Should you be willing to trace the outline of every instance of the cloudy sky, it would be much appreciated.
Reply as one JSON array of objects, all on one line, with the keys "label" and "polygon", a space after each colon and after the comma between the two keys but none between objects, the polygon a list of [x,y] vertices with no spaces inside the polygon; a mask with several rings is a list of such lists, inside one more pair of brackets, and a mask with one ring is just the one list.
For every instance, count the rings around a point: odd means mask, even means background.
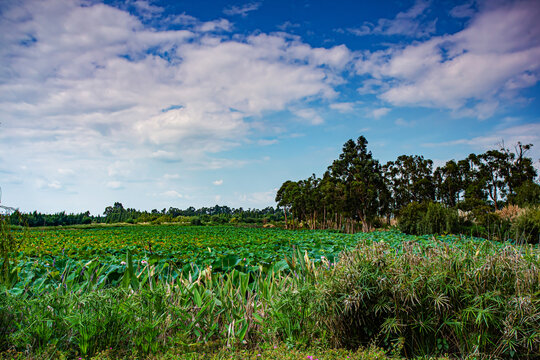
[{"label": "cloudy sky", "polygon": [[417,154],[433,159],[436,165],[492,148],[502,141],[509,147],[518,141],[535,144],[531,154],[537,162],[540,155],[540,1],[441,1],[415,0],[382,1],[265,0],[252,2],[116,0],[103,2],[79,0],[0,1],[0,182],[3,204],[29,211],[87,211],[97,214],[116,201],[138,209],[224,205],[256,209],[274,204],[275,191],[286,179],[296,180],[322,173],[339,154],[344,141],[364,134],[375,157],[384,163],[402,154]]}]

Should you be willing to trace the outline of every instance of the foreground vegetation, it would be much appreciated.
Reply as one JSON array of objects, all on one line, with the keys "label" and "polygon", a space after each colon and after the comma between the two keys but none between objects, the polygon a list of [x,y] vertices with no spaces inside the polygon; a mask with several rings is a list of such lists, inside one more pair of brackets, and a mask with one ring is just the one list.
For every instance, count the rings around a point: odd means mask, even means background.
[{"label": "foreground vegetation", "polygon": [[[285,231],[273,229],[253,229],[161,226],[119,229],[48,231],[28,232],[26,245],[17,252],[11,252],[4,275],[0,299],[0,351],[5,358],[25,357],[46,358],[135,358],[223,358],[344,359],[383,359],[395,356],[495,356],[507,358],[532,358],[540,352],[540,252],[538,247],[512,245],[456,236],[412,236],[392,231],[350,235],[327,232]],[[15,241],[20,234],[11,235]]]}]

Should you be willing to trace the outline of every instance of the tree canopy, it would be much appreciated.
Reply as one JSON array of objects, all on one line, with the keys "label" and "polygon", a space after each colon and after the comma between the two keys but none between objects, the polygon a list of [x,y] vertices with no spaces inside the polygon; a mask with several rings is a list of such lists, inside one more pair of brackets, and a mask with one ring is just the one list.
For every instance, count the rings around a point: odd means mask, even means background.
[{"label": "tree canopy", "polygon": [[350,232],[358,230],[368,231],[375,222],[383,219],[388,220],[399,215],[400,210],[412,203],[438,202],[446,207],[467,210],[479,206],[491,207],[494,211],[507,204],[527,205],[540,203],[540,185],[535,181],[537,174],[532,159],[526,156],[533,144],[516,143],[514,152],[502,145],[497,149],[492,149],[480,154],[470,154],[467,158],[458,160],[453,159],[448,161],[443,165],[433,169],[433,161],[420,155],[402,155],[382,166],[367,148],[368,142],[363,135],[355,141],[351,139],[344,144],[338,159],[334,160],[322,177],[318,179],[314,174],[307,179],[298,181],[286,180],[277,192],[276,201],[285,212],[290,214],[289,222],[292,226],[308,224],[310,228],[331,228],[340,229]]}]

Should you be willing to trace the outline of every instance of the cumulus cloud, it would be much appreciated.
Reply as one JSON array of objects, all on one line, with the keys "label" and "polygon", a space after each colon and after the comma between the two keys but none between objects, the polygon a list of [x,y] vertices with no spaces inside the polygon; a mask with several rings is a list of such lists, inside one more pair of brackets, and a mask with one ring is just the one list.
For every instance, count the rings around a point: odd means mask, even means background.
[{"label": "cumulus cloud", "polygon": [[352,112],[354,109],[355,103],[351,102],[341,102],[337,103],[331,103],[329,106],[331,109],[336,110],[342,113]]},{"label": "cumulus cloud", "polygon": [[356,65],[358,74],[368,74],[376,81],[384,82],[387,87],[369,87],[382,99],[394,105],[404,106],[415,105],[446,108],[456,111],[457,115],[475,116],[481,118],[488,118],[499,108],[502,101],[518,96],[518,90],[537,84],[540,65],[540,28],[537,24],[537,20],[540,16],[540,5],[532,0],[507,4],[496,8],[490,8],[476,15],[465,29],[452,35],[438,36],[425,41],[401,47],[397,46],[374,52],[366,52]]},{"label": "cumulus cloud", "polygon": [[[341,74],[354,55],[345,47],[316,48],[304,43],[300,38],[281,33],[229,34],[234,25],[226,19],[202,21],[185,13],[161,19],[180,30],[164,30],[152,27],[144,22],[145,18],[165,16],[162,9],[145,0],[129,2],[126,6],[136,10],[132,13],[101,3],[67,0],[32,1],[3,3],[0,24],[0,93],[3,130],[0,134],[0,151],[9,157],[2,167],[28,165],[31,172],[58,175],[57,169],[73,169],[73,181],[101,183],[114,190],[122,187],[120,180],[149,169],[151,162],[161,164],[182,161],[186,169],[212,169],[243,166],[244,161],[226,159],[216,154],[248,142],[266,139],[264,122],[259,119],[263,113],[301,107],[303,103],[314,100],[328,101],[336,97],[335,86],[343,82]],[[248,6],[230,9],[229,13],[246,14],[260,5],[253,3]],[[317,123],[321,121],[316,115],[307,123]],[[258,121],[256,132],[254,119]]]},{"label": "cumulus cloud", "polygon": [[417,0],[413,6],[406,11],[398,13],[394,19],[387,19],[383,18],[378,20],[376,24],[365,22],[359,27],[346,29],[351,33],[358,36],[373,35],[400,35],[414,37],[425,37],[435,32],[436,20],[429,21],[425,21],[425,14],[429,8],[430,1],[424,0]]},{"label": "cumulus cloud", "polygon": [[223,180],[221,179],[213,181],[213,184],[217,186],[219,186],[223,184]]},{"label": "cumulus cloud", "polygon": [[376,119],[383,117],[391,111],[391,109],[386,107],[384,107],[380,108],[374,109],[370,111],[370,116]]}]

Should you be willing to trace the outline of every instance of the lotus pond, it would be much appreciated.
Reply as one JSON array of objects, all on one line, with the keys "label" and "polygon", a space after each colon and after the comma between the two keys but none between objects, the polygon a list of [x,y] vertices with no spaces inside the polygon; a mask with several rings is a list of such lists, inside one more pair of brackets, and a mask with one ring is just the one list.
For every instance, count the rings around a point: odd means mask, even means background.
[{"label": "lotus pond", "polygon": [[[297,231],[262,228],[246,228],[227,226],[156,226],[141,225],[123,227],[90,229],[30,230],[15,235],[24,238],[23,246],[16,256],[16,266],[13,272],[12,292],[20,292],[32,288],[38,292],[66,281],[83,282],[91,281],[98,286],[114,286],[121,280],[127,268],[133,266],[133,272],[139,275],[150,265],[158,278],[183,276],[197,278],[203,269],[211,267],[213,272],[228,272],[234,269],[244,273],[262,272],[266,273],[290,268],[287,260],[295,255],[308,256],[315,264],[323,261],[330,266],[334,265],[342,251],[354,248],[361,241],[386,242],[399,252],[403,243],[412,241],[426,243],[433,241],[433,236],[411,236],[395,231],[349,234],[344,234],[332,231]],[[443,235],[435,238],[457,247],[464,240],[458,235]],[[484,239],[472,239],[477,242]]]}]

